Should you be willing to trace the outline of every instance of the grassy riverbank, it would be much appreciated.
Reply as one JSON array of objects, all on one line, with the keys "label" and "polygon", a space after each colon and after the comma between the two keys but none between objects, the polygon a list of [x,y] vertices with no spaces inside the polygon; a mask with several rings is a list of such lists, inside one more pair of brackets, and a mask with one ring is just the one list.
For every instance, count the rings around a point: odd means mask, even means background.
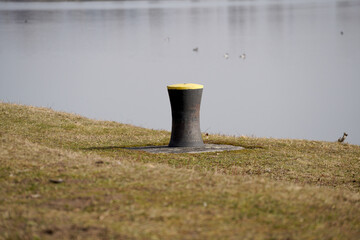
[{"label": "grassy riverbank", "polygon": [[91,239],[358,239],[360,232],[360,146],[327,142],[298,140],[236,137],[213,135],[203,137],[207,143],[242,145],[244,150],[228,152],[193,154],[153,154],[125,149],[123,147],[168,144],[170,132],[151,130],[114,122],[96,121],[72,114],[56,112],[48,109],[0,103],[0,239],[66,239],[70,238]]}]

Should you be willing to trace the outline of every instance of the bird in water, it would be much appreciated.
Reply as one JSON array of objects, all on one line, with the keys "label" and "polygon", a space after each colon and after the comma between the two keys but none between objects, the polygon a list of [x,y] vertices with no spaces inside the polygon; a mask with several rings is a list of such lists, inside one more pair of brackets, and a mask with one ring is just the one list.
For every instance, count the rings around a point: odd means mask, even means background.
[{"label": "bird in water", "polygon": [[199,48],[197,47],[193,49],[194,52],[198,52]]},{"label": "bird in water", "polygon": [[229,58],[229,54],[227,53],[225,53],[224,56],[225,59],[228,59]]},{"label": "bird in water", "polygon": [[244,53],[240,55],[239,58],[241,58],[245,60],[246,56],[246,54]]},{"label": "bird in water", "polygon": [[345,33],[342,31],[339,33],[342,35]]},{"label": "bird in water", "polygon": [[339,141],[340,143],[344,142],[344,141],[348,135],[348,134],[344,132],[343,136],[338,139],[338,143]]}]

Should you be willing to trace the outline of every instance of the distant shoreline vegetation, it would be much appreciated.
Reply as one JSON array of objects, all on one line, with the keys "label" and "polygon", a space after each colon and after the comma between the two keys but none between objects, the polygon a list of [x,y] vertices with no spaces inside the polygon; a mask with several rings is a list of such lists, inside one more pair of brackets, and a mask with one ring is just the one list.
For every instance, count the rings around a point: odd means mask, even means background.
[{"label": "distant shoreline vegetation", "polygon": [[[140,0],[0,0],[0,2],[116,2],[133,1],[142,1]],[[153,1],[164,1],[162,0],[150,0]],[[175,1],[177,0],[173,0],[171,1]]]}]

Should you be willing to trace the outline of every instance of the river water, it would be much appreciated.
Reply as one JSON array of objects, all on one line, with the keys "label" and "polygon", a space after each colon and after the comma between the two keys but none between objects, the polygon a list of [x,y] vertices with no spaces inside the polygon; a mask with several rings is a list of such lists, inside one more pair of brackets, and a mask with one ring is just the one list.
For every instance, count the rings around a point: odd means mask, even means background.
[{"label": "river water", "polygon": [[116,121],[156,129],[171,130],[171,112],[166,85],[178,83],[198,83],[204,85],[201,109],[201,128],[203,132],[231,135],[335,141],[345,132],[349,134],[347,142],[360,145],[360,0],[253,0],[233,1],[199,0],[195,1],[139,1],[93,2],[21,3],[0,2],[0,101],[47,107],[58,110],[80,114],[91,118]]}]

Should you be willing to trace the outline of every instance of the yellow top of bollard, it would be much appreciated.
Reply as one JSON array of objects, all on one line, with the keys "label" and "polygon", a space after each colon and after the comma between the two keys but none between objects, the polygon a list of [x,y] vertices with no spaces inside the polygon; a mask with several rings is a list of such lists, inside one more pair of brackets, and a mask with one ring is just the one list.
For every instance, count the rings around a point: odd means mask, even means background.
[{"label": "yellow top of bollard", "polygon": [[186,83],[182,84],[175,84],[167,86],[168,89],[179,90],[197,89],[203,89],[204,86],[199,84],[189,83]]}]

